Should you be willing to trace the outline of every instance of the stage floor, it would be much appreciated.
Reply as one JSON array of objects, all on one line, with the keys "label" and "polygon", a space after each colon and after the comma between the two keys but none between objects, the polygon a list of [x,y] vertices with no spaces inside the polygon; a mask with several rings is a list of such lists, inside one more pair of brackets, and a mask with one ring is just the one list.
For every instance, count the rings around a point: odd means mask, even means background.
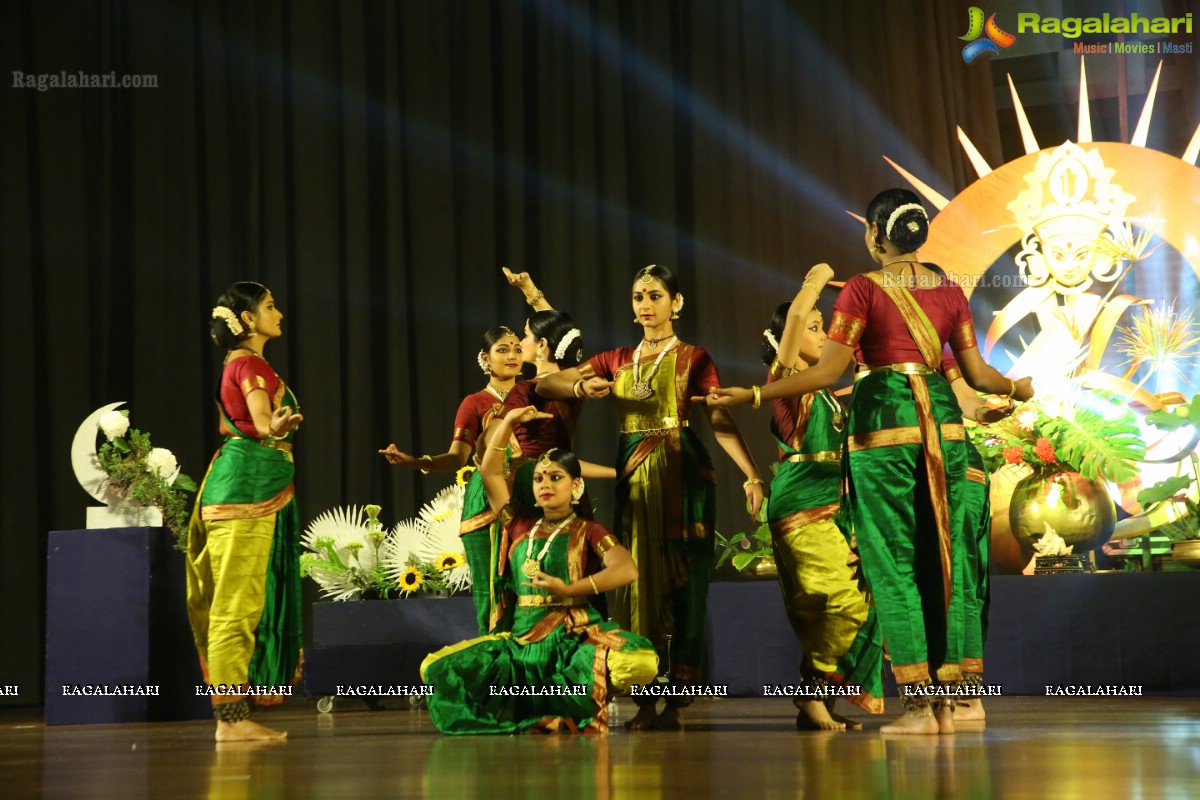
[{"label": "stage floor", "polygon": [[[371,712],[359,701],[340,700],[331,714],[317,714],[314,701],[297,699],[257,715],[258,720],[290,732],[287,743],[214,746],[209,721],[45,727],[36,711],[0,711],[0,794],[7,798],[332,798],[619,798],[692,797],[933,798],[1194,798],[1200,785],[1200,698],[1001,698],[987,700],[987,729],[960,732],[952,736],[884,737],[877,732],[883,719],[850,714],[866,723],[866,731],[835,734],[795,732],[793,707],[783,698],[699,700],[690,710],[686,732],[629,734],[618,730],[607,736],[446,737],[435,732],[425,711],[400,709]],[[618,703],[618,722],[633,715],[630,700]],[[888,717],[899,713],[898,701],[888,698]]]}]

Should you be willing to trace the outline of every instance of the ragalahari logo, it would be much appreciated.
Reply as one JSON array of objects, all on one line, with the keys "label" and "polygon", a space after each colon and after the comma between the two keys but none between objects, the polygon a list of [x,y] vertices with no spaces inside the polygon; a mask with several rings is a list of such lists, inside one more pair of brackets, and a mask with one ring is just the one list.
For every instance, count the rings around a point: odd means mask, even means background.
[{"label": "ragalahari logo", "polygon": [[[984,13],[981,8],[972,6],[969,11],[969,28],[966,34],[959,39],[969,42],[964,48],[962,54],[965,62],[969,63],[982,54],[988,52],[995,54],[999,54],[999,48],[1008,48],[1015,42],[1016,37],[1000,28],[996,23],[994,13],[984,21]],[[986,34],[986,38],[979,37]]]}]

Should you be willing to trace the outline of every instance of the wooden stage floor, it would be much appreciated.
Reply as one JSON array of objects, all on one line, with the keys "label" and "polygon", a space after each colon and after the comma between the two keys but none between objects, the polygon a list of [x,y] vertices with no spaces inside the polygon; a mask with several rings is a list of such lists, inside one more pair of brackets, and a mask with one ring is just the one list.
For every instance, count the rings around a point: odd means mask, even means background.
[{"label": "wooden stage floor", "polygon": [[[787,699],[708,699],[690,708],[686,732],[629,734],[618,730],[607,736],[446,737],[435,732],[425,711],[402,708],[371,712],[361,702],[341,699],[331,714],[317,714],[314,701],[297,699],[255,715],[258,720],[290,732],[286,744],[214,746],[210,722],[46,727],[37,711],[0,711],[0,797],[101,798],[416,798],[655,798],[659,797],[878,798],[1081,798],[1200,798],[1200,698],[1002,698],[986,700],[989,717],[986,730],[962,731],[952,736],[884,737],[877,732],[882,719],[865,717],[866,731],[834,734],[796,732]],[[632,715],[632,704],[620,701],[617,722]],[[900,711],[896,699],[888,699],[888,719]]]}]

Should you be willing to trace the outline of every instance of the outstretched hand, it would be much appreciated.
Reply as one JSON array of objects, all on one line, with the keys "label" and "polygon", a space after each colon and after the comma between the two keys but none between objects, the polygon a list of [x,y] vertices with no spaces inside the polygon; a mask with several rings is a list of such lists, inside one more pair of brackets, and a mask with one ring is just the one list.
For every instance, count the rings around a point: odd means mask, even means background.
[{"label": "outstretched hand", "polygon": [[593,377],[586,380],[582,387],[583,394],[588,398],[599,399],[607,396],[612,393],[615,383],[599,377]]},{"label": "outstretched hand", "polygon": [[533,282],[528,272],[521,272],[515,273],[506,267],[502,267],[502,271],[507,281],[513,286],[525,293],[534,288]]},{"label": "outstretched hand", "polygon": [[747,404],[753,402],[753,393],[751,389],[736,387],[711,387],[706,395],[694,396],[690,400],[695,404],[704,404],[710,407],[728,407]]},{"label": "outstretched hand", "polygon": [[1024,402],[1033,398],[1035,393],[1031,377],[1026,377],[1013,381],[1014,390],[1012,398]]},{"label": "outstretched hand", "polygon": [[549,413],[539,411],[535,406],[531,405],[511,410],[505,415],[505,420],[511,424],[523,424],[536,419],[550,419],[554,416]]},{"label": "outstretched hand", "polygon": [[393,442],[385,449],[378,450],[378,453],[384,456],[389,464],[410,467],[416,466],[417,459],[410,455],[399,450]]},{"label": "outstretched hand", "polygon": [[810,268],[804,279],[803,283],[814,285],[819,292],[832,278],[834,274],[833,269],[826,263],[822,262],[817,264]]}]

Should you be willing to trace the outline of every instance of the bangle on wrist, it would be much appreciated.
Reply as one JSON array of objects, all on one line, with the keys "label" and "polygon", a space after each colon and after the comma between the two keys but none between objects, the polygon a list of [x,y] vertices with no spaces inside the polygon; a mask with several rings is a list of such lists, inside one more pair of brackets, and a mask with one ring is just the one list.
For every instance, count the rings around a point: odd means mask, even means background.
[{"label": "bangle on wrist", "polygon": [[753,485],[763,485],[764,483],[763,479],[755,477],[746,480],[743,484],[743,490],[747,489]]},{"label": "bangle on wrist", "polygon": [[973,417],[976,423],[981,424],[986,424],[980,418],[980,411],[985,409],[985,405],[981,403],[979,406],[977,406],[973,414]]},{"label": "bangle on wrist", "polygon": [[584,398],[585,396],[583,389],[586,379],[580,378],[573,384],[572,393],[576,398]]},{"label": "bangle on wrist", "polygon": [[501,452],[507,452],[507,446],[498,446],[489,442],[487,445],[487,449],[495,450]]},{"label": "bangle on wrist", "polygon": [[545,295],[543,291],[539,290],[534,294],[530,296],[526,297],[526,301],[531,307],[535,307],[537,303],[543,299]]},{"label": "bangle on wrist", "polygon": [[597,587],[593,576],[589,574],[588,579],[591,585],[593,595],[594,594],[601,594]]},{"label": "bangle on wrist", "polygon": [[760,386],[756,385],[752,385],[751,389],[753,394],[752,409],[758,409],[761,405],[762,399]]},{"label": "bangle on wrist", "polygon": [[1010,378],[1010,388],[1009,397],[1014,397],[1016,393],[1015,382],[1014,380]]},{"label": "bangle on wrist", "polygon": [[430,454],[425,454],[418,459],[418,463],[424,463],[428,466],[420,468],[421,473],[428,475],[432,470],[434,463],[433,458]]}]

